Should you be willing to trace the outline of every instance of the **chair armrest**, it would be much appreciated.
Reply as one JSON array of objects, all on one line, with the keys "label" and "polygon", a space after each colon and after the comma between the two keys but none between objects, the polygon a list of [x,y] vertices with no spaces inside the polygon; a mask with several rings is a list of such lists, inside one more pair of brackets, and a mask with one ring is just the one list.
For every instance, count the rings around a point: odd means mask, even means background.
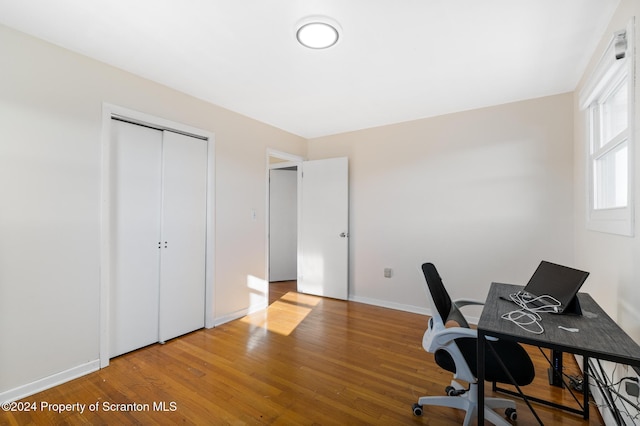
[{"label": "chair armrest", "polygon": [[473,338],[477,338],[477,330],[463,327],[449,327],[439,332],[434,336],[436,340],[441,343],[445,344],[455,339],[460,338],[469,337]]},{"label": "chair armrest", "polygon": [[466,337],[473,338],[477,338],[477,332],[476,330],[463,327],[449,327],[449,328],[438,330],[428,330],[423,337],[423,347],[426,351],[431,352],[450,343],[456,339]]},{"label": "chair armrest", "polygon": [[480,306],[485,304],[485,302],[479,300],[471,299],[458,299],[453,301],[454,304],[459,308],[466,306],[473,305],[480,305]]}]

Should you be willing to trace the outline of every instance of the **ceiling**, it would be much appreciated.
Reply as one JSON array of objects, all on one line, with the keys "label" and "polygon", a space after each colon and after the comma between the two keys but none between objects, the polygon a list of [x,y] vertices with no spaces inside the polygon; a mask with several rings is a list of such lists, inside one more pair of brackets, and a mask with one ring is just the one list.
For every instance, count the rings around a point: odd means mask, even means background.
[{"label": "ceiling", "polygon": [[[0,23],[308,139],[328,135],[571,91],[575,87],[620,0],[183,0],[0,0]],[[295,39],[296,23],[311,15],[323,15],[335,19],[342,27],[342,39],[334,46],[323,51],[304,48]]]}]

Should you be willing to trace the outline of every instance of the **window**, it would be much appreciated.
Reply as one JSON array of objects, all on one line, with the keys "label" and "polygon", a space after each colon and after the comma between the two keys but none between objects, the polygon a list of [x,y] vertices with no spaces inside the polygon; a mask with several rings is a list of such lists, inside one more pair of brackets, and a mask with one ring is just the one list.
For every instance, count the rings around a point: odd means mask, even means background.
[{"label": "window", "polygon": [[633,219],[633,194],[632,179],[633,154],[634,68],[633,29],[633,21],[624,30],[616,32],[607,49],[584,88],[580,94],[580,106],[587,118],[587,158],[588,184],[587,227],[593,230],[631,236],[634,230]]}]

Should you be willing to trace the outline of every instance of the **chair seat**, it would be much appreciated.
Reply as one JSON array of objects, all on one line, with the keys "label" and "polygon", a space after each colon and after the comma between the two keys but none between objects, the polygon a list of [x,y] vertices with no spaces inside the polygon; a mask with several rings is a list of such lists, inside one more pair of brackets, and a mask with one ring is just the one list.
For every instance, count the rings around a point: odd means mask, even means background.
[{"label": "chair seat", "polygon": [[[489,342],[496,351],[515,381],[520,386],[524,386],[530,384],[533,380],[535,376],[534,365],[525,349],[519,343],[503,340]],[[511,384],[511,381],[506,373],[492,352],[487,350],[485,362],[486,380],[492,382]],[[477,376],[477,340],[472,338],[460,338],[455,341],[473,374]],[[456,370],[455,362],[449,353],[442,349],[435,352],[435,361],[442,368],[455,374]]]}]

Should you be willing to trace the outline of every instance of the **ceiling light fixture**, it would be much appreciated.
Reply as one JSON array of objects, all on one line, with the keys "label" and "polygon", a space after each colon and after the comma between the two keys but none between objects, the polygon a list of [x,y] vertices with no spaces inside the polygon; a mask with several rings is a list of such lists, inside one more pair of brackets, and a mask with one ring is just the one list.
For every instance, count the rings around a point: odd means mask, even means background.
[{"label": "ceiling light fixture", "polygon": [[325,17],[310,17],[304,19],[298,23],[296,31],[296,37],[299,43],[308,48],[315,49],[326,49],[336,44],[340,38],[341,32],[340,26],[332,19]]}]

